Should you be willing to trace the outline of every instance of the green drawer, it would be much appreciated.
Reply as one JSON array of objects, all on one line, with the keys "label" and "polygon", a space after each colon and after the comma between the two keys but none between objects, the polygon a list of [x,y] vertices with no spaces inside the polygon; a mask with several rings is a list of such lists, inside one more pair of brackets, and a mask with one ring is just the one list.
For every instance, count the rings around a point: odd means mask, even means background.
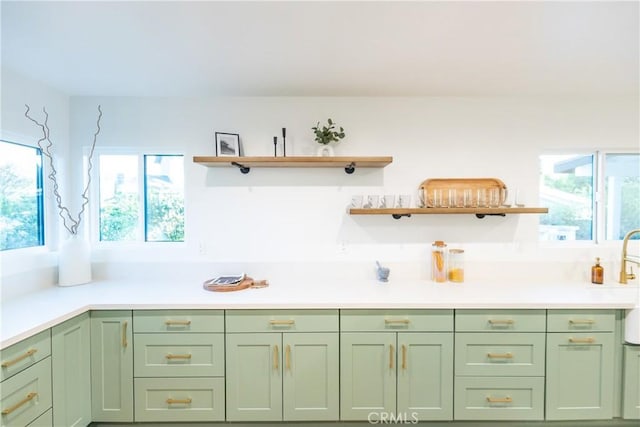
[{"label": "green drawer", "polygon": [[1,417],[1,426],[13,427],[26,426],[37,418],[52,406],[51,375],[51,358],[48,357],[2,383],[0,394],[0,408],[2,412],[9,411],[9,413],[3,413]]},{"label": "green drawer", "polygon": [[597,331],[607,332],[615,330],[615,310],[549,310],[547,315],[548,319],[548,332]]},{"label": "green drawer", "polygon": [[454,405],[454,420],[542,420],[544,416],[544,377],[456,377],[455,382]]},{"label": "green drawer", "polygon": [[387,310],[379,309],[369,310],[361,309],[349,309],[340,311],[340,319],[341,331],[348,332],[404,331],[435,332],[444,332],[453,331],[453,310],[441,309]]},{"label": "green drawer", "polygon": [[640,419],[640,345],[624,345],[624,373],[623,380],[624,384],[623,395],[623,418],[628,419]]},{"label": "green drawer", "polygon": [[219,333],[211,334],[134,334],[134,377],[197,377],[224,376],[224,334]]},{"label": "green drawer", "polygon": [[545,371],[545,333],[517,333],[507,334],[496,332],[492,333],[455,333],[455,375],[470,376],[543,376]]},{"label": "green drawer", "polygon": [[53,427],[53,410],[49,409],[35,420],[28,425],[28,427]]},{"label": "green drawer", "polygon": [[135,422],[185,422],[208,421],[225,421],[224,378],[135,378]]},{"label": "green drawer", "polygon": [[465,332],[479,332],[484,331],[507,332],[545,332],[546,328],[546,313],[544,309],[518,310],[504,309],[486,310],[456,310],[455,315],[455,330]]},{"label": "green drawer", "polygon": [[0,364],[1,368],[0,377],[1,382],[19,372],[43,359],[51,354],[51,345],[50,330],[46,330],[28,338],[0,351]]},{"label": "green drawer", "polygon": [[134,333],[142,332],[147,333],[179,333],[192,332],[201,333],[224,332],[224,310],[137,310],[133,312],[133,329]]},{"label": "green drawer", "polygon": [[331,332],[338,331],[338,310],[226,310],[226,332],[272,332],[276,331],[287,332]]}]

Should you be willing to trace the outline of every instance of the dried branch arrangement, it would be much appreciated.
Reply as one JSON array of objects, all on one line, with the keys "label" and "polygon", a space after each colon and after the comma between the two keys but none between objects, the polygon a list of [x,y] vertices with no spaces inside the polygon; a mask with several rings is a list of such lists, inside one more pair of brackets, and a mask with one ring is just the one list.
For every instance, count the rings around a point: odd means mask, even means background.
[{"label": "dried branch arrangement", "polygon": [[37,142],[38,146],[48,161],[50,170],[48,177],[53,182],[53,192],[56,202],[59,216],[62,218],[63,225],[67,231],[73,235],[77,235],[83,214],[89,201],[88,194],[91,181],[91,172],[93,165],[92,161],[98,134],[101,132],[100,123],[102,116],[101,106],[98,105],[97,129],[93,136],[93,139],[88,158],[87,178],[86,185],[81,195],[82,199],[82,203],[77,215],[72,215],[68,207],[63,204],[61,196],[59,192],[59,186],[57,178],[57,171],[55,167],[51,150],[53,144],[50,138],[50,130],[48,124],[49,115],[43,106],[44,122],[40,122],[29,115],[30,107],[25,103],[26,110],[25,117],[38,126],[42,131],[43,136]]}]

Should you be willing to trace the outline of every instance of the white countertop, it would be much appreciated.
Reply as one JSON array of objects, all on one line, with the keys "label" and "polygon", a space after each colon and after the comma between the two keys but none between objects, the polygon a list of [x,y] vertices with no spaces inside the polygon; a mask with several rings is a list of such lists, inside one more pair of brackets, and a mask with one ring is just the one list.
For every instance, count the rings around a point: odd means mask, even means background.
[{"label": "white countertop", "polygon": [[631,309],[640,303],[640,287],[612,284],[601,286],[579,283],[529,283],[525,284],[469,282],[461,283],[435,283],[425,280],[379,282],[372,280],[341,282],[335,280],[271,281],[270,287],[232,292],[212,292],[202,289],[202,281],[182,281],[106,280],[73,287],[52,287],[1,303],[0,348],[4,348],[32,335],[89,310],[98,309],[312,309],[328,308],[337,309],[349,308],[404,309],[415,308],[448,309],[464,308],[481,309],[499,308],[554,309],[564,308],[583,309]]}]

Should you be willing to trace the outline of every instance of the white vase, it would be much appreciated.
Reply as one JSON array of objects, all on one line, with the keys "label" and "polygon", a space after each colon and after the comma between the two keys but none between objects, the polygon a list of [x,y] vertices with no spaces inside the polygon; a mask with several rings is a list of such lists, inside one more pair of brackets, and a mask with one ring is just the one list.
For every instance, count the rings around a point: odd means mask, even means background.
[{"label": "white vase", "polygon": [[58,286],[71,286],[89,283],[92,279],[91,268],[91,249],[88,241],[76,235],[72,235],[60,245],[58,256]]},{"label": "white vase", "polygon": [[334,156],[334,152],[333,147],[332,147],[328,145],[320,145],[320,146],[317,150],[316,155],[320,157],[325,157]]}]

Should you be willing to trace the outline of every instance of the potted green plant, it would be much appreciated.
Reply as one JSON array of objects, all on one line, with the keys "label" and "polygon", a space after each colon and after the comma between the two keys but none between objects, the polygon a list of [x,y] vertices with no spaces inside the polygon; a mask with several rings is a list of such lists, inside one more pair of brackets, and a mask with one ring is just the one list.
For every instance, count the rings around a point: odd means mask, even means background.
[{"label": "potted green plant", "polygon": [[326,125],[321,126],[319,121],[316,126],[310,128],[313,130],[315,137],[315,141],[321,145],[317,153],[320,156],[333,156],[333,148],[329,144],[333,142],[338,142],[345,137],[344,127],[339,127],[339,130],[336,130],[337,125],[329,118]]}]

